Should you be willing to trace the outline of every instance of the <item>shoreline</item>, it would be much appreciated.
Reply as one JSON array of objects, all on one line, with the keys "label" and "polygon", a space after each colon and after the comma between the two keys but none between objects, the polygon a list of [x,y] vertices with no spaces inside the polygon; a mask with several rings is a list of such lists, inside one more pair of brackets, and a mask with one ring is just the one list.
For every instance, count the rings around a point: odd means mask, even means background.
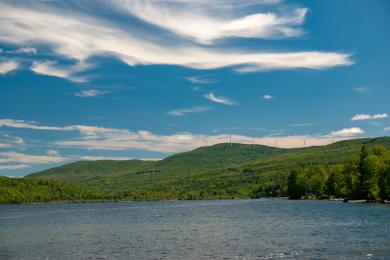
[{"label": "shoreline", "polygon": [[312,198],[294,199],[290,199],[287,197],[263,197],[261,198],[227,198],[205,199],[156,199],[134,200],[79,200],[71,201],[73,200],[57,201],[42,202],[20,203],[8,203],[0,204],[0,206],[7,205],[46,205],[76,204],[99,203],[123,203],[146,202],[164,202],[187,201],[220,201],[243,200],[280,200],[303,201],[326,201],[347,203],[372,204],[381,204],[390,205],[390,201],[382,200],[373,201],[369,200],[353,200],[340,198],[334,199],[320,199]]}]

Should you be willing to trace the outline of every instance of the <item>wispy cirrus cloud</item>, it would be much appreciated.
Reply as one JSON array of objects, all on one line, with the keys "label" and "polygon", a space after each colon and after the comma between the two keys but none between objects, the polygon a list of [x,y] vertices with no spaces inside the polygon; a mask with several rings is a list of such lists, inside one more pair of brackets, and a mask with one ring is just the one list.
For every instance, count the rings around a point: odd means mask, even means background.
[{"label": "wispy cirrus cloud", "polygon": [[55,61],[34,61],[31,66],[31,70],[37,74],[39,74],[67,79],[71,81],[82,83],[87,81],[87,78],[85,77],[76,76],[77,73],[89,67],[89,66],[83,63],[79,63],[75,65],[65,66],[57,65],[59,64]]},{"label": "wispy cirrus cloud", "polygon": [[381,114],[372,114],[374,115],[366,114],[358,114],[354,115],[351,119],[351,121],[357,121],[368,120],[381,119],[389,117],[387,113],[383,113]]},{"label": "wispy cirrus cloud", "polygon": [[25,141],[23,138],[16,136],[11,136],[6,134],[0,136],[0,149],[9,148],[24,148],[26,144],[25,145]]},{"label": "wispy cirrus cloud", "polygon": [[27,47],[21,47],[16,49],[6,50],[0,49],[0,55],[1,53],[8,54],[37,54],[37,50],[35,48]]},{"label": "wispy cirrus cloud", "polygon": [[48,150],[46,151],[47,155],[52,156],[57,156],[61,154],[56,150]]},{"label": "wispy cirrus cloud", "polygon": [[212,130],[213,133],[224,132],[231,132],[241,130],[249,130],[258,131],[262,132],[267,131],[273,132],[275,130],[271,129],[268,129],[259,127],[241,126],[238,126],[234,127],[229,127],[217,128]]},{"label": "wispy cirrus cloud", "polygon": [[212,78],[198,76],[195,76],[191,77],[185,77],[183,78],[192,83],[199,84],[209,84],[217,82],[215,79],[210,79]]},{"label": "wispy cirrus cloud", "polygon": [[5,165],[1,165],[0,163],[0,170],[19,170],[29,168],[30,166],[26,164],[21,164]]},{"label": "wispy cirrus cloud", "polygon": [[32,121],[19,120],[11,119],[0,119],[0,127],[20,128],[28,129],[43,130],[53,130],[60,131],[64,128],[59,127],[41,126]]},{"label": "wispy cirrus cloud", "polygon": [[168,115],[175,116],[183,116],[190,113],[200,113],[208,111],[212,108],[209,107],[195,107],[191,108],[185,108],[172,110],[167,112]]},{"label": "wispy cirrus cloud", "polygon": [[232,106],[232,105],[236,105],[236,102],[227,98],[223,97],[217,96],[213,93],[209,93],[204,96],[204,97],[209,100],[213,102]]},{"label": "wispy cirrus cloud", "polygon": [[1,61],[0,59],[0,75],[3,75],[18,69],[20,65],[18,61],[14,60],[9,60]]},{"label": "wispy cirrus cloud", "polygon": [[50,131],[77,131],[84,135],[91,135],[109,133],[116,134],[120,134],[128,131],[127,130],[123,130],[101,127],[96,126],[76,125],[71,125],[62,127],[58,127],[48,126],[41,125],[33,121],[18,120],[10,119],[0,119],[0,127],[20,128],[25,129],[41,130]]},{"label": "wispy cirrus cloud", "polygon": [[[237,46],[228,47],[202,45],[195,42],[182,40],[183,35],[204,43],[211,43],[217,39],[236,37],[268,38],[298,36],[301,32],[300,26],[305,18],[306,8],[285,7],[286,12],[276,13],[250,13],[243,2],[230,1],[232,17],[219,17],[219,8],[224,8],[226,1],[221,1],[217,4],[183,1],[131,1],[126,4],[122,2],[104,2],[105,12],[122,15],[125,21],[135,16],[157,27],[167,30],[173,34],[153,34],[146,30],[144,26],[132,26],[127,23],[113,22],[104,17],[88,11],[99,6],[94,2],[85,2],[81,5],[69,5],[65,8],[57,2],[38,2],[34,1],[12,2],[2,1],[0,5],[2,12],[0,19],[0,41],[22,46],[38,44],[50,46],[52,53],[76,62],[74,66],[63,67],[50,61],[38,62],[31,67],[34,72],[41,74],[65,78],[78,82],[87,81],[85,77],[76,77],[75,73],[86,70],[83,66],[90,57],[98,55],[108,55],[116,57],[130,66],[155,64],[180,66],[197,69],[213,69],[232,67],[241,72],[250,72],[280,69],[323,69],[354,64],[349,54],[340,52],[306,51],[274,51],[244,50]],[[193,16],[185,18],[189,10],[196,14],[198,10],[209,9],[213,5],[211,13],[200,11],[195,20]],[[183,5],[179,10],[174,9],[175,15],[169,18],[172,11],[169,7],[165,8],[166,4]],[[118,11],[117,5],[125,5],[128,9],[128,14]],[[174,24],[178,24],[184,31]]]},{"label": "wispy cirrus cloud", "polygon": [[[260,12],[243,15],[239,15],[236,9],[242,7],[243,1],[217,1],[219,4],[210,4],[210,1],[150,1],[146,0],[144,1],[125,1],[117,2],[117,6],[119,10],[125,10],[142,20],[175,33],[183,37],[187,37],[203,44],[210,44],[217,40],[230,37],[263,38],[263,39],[282,38],[299,36],[303,34],[303,30],[299,27],[303,22],[308,9],[305,8],[293,8],[290,10],[278,13],[266,12]],[[250,5],[247,1],[247,8],[251,5],[256,6],[265,2],[251,1]],[[220,12],[223,7],[225,12]]]},{"label": "wispy cirrus cloud", "polygon": [[106,91],[95,89],[85,89],[87,90],[82,90],[78,92],[77,91],[74,95],[78,97],[95,97],[101,95],[108,94],[109,92],[110,91]]},{"label": "wispy cirrus cloud", "polygon": [[57,156],[39,155],[33,155],[10,151],[11,152],[0,152],[0,163],[13,163],[34,164],[42,164],[57,163],[66,161],[69,158]]},{"label": "wispy cirrus cloud", "polygon": [[295,127],[301,127],[312,126],[316,124],[317,123],[311,122],[307,122],[309,123],[296,123],[290,124],[290,126]]}]

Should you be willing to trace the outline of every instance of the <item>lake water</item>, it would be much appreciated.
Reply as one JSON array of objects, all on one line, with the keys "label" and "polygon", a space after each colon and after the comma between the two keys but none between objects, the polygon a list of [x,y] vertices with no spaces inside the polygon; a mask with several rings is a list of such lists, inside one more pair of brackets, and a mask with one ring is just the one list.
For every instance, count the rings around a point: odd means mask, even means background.
[{"label": "lake water", "polygon": [[390,206],[375,204],[359,204],[323,201],[255,200],[228,200],[222,201],[135,202],[131,203],[100,203],[45,205],[0,205],[0,259],[276,259],[281,258],[314,259],[390,259]]}]

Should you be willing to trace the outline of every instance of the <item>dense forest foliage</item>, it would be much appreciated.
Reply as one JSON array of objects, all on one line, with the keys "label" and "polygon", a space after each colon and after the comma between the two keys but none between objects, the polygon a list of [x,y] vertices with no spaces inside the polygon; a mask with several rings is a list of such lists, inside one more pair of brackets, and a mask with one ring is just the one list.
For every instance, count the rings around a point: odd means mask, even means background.
[{"label": "dense forest foliage", "polygon": [[259,145],[231,144],[220,144],[196,149],[192,151],[171,156],[159,161],[142,161],[138,160],[120,161],[79,161],[29,175],[21,179],[11,179],[3,177],[0,181],[0,203],[41,202],[49,201],[118,200],[160,200],[183,199],[219,199],[273,197],[310,198],[325,198],[332,197],[343,198],[388,199],[390,137],[380,137],[342,141],[325,146],[290,149],[283,149]]},{"label": "dense forest foliage", "polygon": [[304,197],[309,198],[318,198],[331,197],[355,199],[378,200],[390,200],[390,155],[383,146],[376,145],[370,148],[363,146],[361,149],[360,156],[356,158],[351,158],[343,164],[328,167],[320,165],[312,168],[297,167],[293,169],[288,177],[287,186],[287,194],[290,198],[297,199]]},{"label": "dense forest foliage", "polygon": [[61,182],[40,179],[36,179],[28,178],[30,179],[11,178],[0,176],[0,204],[34,203],[70,201],[84,201],[99,200],[105,197],[100,194],[79,186],[77,185]]}]

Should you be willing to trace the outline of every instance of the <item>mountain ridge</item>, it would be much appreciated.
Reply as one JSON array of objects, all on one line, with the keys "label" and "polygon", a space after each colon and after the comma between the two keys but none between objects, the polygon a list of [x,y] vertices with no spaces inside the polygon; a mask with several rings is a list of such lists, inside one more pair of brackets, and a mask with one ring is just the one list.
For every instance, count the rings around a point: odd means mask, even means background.
[{"label": "mountain ridge", "polygon": [[[159,191],[170,192],[192,190],[196,185],[198,191],[204,188],[210,190],[218,188],[225,182],[227,186],[239,186],[243,183],[251,188],[263,182],[269,182],[280,174],[281,181],[285,181],[287,174],[296,165],[313,166],[321,164],[330,165],[339,163],[351,156],[357,156],[362,145],[369,145],[380,144],[390,149],[390,137],[381,137],[379,138],[366,138],[341,141],[329,145],[301,148],[278,148],[261,145],[243,144],[219,144],[195,149],[191,151],[173,155],[158,161],[144,161],[140,160],[118,161],[109,160],[93,161],[80,161],[28,175],[24,178],[38,178],[63,181],[86,186],[101,192],[118,192],[127,191],[142,192]],[[232,180],[240,180],[238,185]]]}]

